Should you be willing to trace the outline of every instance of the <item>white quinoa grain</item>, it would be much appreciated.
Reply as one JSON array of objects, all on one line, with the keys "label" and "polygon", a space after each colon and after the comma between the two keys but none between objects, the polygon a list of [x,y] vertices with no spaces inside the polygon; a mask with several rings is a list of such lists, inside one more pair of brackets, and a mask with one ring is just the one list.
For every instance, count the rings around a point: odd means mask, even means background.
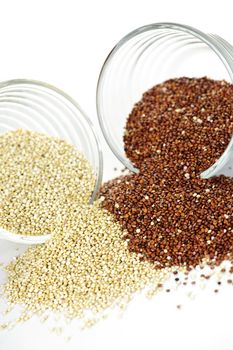
[{"label": "white quinoa grain", "polygon": [[95,182],[95,178],[91,166],[81,153],[73,146],[62,140],[39,133],[20,129],[0,135],[0,227],[17,234],[30,235],[43,235],[55,233],[61,229],[65,221],[69,221],[76,211],[77,205],[88,203],[94,188]]},{"label": "white quinoa grain", "polygon": [[126,241],[122,239],[124,234],[120,225],[114,221],[111,215],[105,210],[100,208],[98,202],[91,206],[85,205],[79,208],[73,216],[73,220],[66,223],[63,230],[55,233],[45,244],[29,248],[23,255],[18,257],[7,266],[8,280],[4,287],[4,293],[10,303],[23,305],[26,311],[41,312],[48,310],[64,312],[70,318],[76,317],[80,318],[84,317],[87,310],[97,313],[126,299],[130,299],[133,293],[143,288],[147,285],[162,283],[168,275],[168,270],[156,270],[152,263],[140,261],[140,256],[129,252]]}]

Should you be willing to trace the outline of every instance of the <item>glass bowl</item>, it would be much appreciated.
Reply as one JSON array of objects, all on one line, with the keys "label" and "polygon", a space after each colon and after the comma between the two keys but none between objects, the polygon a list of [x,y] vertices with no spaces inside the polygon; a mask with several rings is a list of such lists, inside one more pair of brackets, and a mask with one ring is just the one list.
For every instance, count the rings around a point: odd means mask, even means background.
[{"label": "glass bowl", "polygon": [[[168,79],[185,76],[190,77],[198,77],[207,76],[214,79],[223,79],[233,82],[233,47],[221,37],[211,34],[206,34],[194,28],[184,25],[173,23],[156,23],[136,29],[121,39],[109,54],[101,70],[97,86],[97,94],[96,99],[99,122],[104,136],[109,146],[118,159],[132,172],[139,172],[126,156],[124,151],[123,136],[126,120],[135,103],[141,99],[143,93],[153,86]],[[225,152],[214,165],[200,175],[206,178],[218,174],[229,159],[233,151],[233,142],[232,140]]]},{"label": "glass bowl", "polygon": [[[13,80],[0,83],[0,134],[20,128],[37,131],[53,136],[61,138],[74,145],[79,151],[83,153],[93,167],[96,178],[95,186],[89,203],[93,202],[99,190],[102,180],[103,167],[102,154],[99,142],[95,133],[91,122],[79,106],[72,98],[62,91],[55,87],[43,82],[22,79],[18,80]],[[45,242],[51,235],[37,236],[28,236],[16,234],[0,229],[0,238],[16,242],[30,244],[36,244]]]}]

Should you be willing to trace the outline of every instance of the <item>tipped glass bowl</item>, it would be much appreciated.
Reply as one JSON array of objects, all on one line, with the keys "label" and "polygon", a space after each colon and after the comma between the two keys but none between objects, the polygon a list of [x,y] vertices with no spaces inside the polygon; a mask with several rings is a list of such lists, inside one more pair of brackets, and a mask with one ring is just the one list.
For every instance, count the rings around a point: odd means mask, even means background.
[{"label": "tipped glass bowl", "polygon": [[[92,204],[101,186],[103,166],[102,161],[102,154],[99,143],[94,131],[91,123],[84,113],[73,99],[65,93],[55,87],[43,82],[27,80],[13,80],[0,83],[0,134],[20,128],[40,132],[63,139],[72,144],[83,154],[93,167],[96,178],[95,186],[90,201]],[[45,242],[51,235],[37,236],[27,236],[9,232],[0,228],[0,239],[6,239],[14,242],[30,244],[36,244]]]},{"label": "tipped glass bowl", "polygon": [[[153,86],[168,79],[185,76],[190,77],[198,77],[207,76],[214,79],[223,79],[233,82],[233,47],[218,35],[206,34],[194,28],[184,25],[172,23],[156,23],[136,29],[121,39],[109,54],[101,70],[97,87],[97,111],[100,125],[104,136],[109,146],[118,159],[132,172],[138,171],[126,156],[124,150],[123,137],[126,120],[135,103],[141,99],[143,93]],[[231,157],[233,150],[233,141],[232,139],[226,150],[216,163],[201,174],[204,179],[222,173],[224,167]]]}]

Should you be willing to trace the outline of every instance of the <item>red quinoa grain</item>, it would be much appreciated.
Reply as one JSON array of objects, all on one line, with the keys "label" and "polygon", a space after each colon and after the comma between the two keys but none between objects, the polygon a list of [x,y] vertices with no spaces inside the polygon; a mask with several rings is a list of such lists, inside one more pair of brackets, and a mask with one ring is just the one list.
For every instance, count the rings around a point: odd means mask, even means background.
[{"label": "red quinoa grain", "polygon": [[207,180],[199,179],[200,172],[206,169],[218,159],[225,149],[233,133],[233,85],[223,81],[216,81],[206,78],[182,78],[171,80],[156,86],[145,93],[141,101],[136,104],[127,122],[124,140],[126,154],[139,169],[139,173],[120,177],[107,183],[102,187],[101,194],[104,198],[103,206],[112,213],[127,231],[125,238],[128,242],[129,251],[138,252],[142,258],[154,262],[156,268],[162,268],[166,266],[186,266],[189,270],[207,260],[213,265],[218,265],[224,260],[232,260],[233,250],[233,179],[222,176]]},{"label": "red quinoa grain", "polygon": [[146,159],[149,158],[163,162],[165,158],[169,160],[174,157],[174,165],[181,167],[183,164],[183,170],[184,174],[187,179],[194,173],[202,171],[209,167],[218,159],[225,149],[233,133],[233,85],[224,81],[218,81],[206,78],[184,78],[172,79],[157,85],[143,94],[142,99],[134,107],[127,121],[124,139],[125,150],[128,157],[139,169]]},{"label": "red quinoa grain", "polygon": [[[191,268],[202,263],[205,258],[211,260],[214,264],[218,264],[232,256],[233,248],[233,217],[232,213],[233,203],[233,179],[222,177],[218,177],[208,180],[194,179],[180,185],[170,185],[155,181],[155,177],[142,173],[119,178],[102,187],[102,194],[105,198],[103,206],[113,213],[127,231],[125,237],[128,241],[128,246],[130,250],[141,254],[144,258],[154,262],[157,267],[172,266],[186,266]],[[149,195],[150,199],[145,201],[145,195]]]}]

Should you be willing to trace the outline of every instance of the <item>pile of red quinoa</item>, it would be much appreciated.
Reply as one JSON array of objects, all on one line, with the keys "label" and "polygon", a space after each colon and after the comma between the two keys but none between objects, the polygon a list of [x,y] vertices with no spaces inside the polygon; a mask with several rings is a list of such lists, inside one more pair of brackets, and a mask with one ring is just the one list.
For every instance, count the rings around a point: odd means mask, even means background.
[{"label": "pile of red quinoa", "polygon": [[105,184],[100,193],[104,197],[103,206],[112,213],[128,232],[126,237],[130,251],[140,253],[143,258],[154,262],[156,267],[173,266],[186,266],[190,269],[200,264],[206,259],[216,265],[220,264],[223,260],[231,260],[233,253],[233,179],[222,176],[206,180],[200,179],[200,172],[206,169],[218,159],[225,149],[233,133],[233,85],[223,81],[216,81],[206,78],[182,78],[170,80],[152,88],[143,95],[142,100],[135,105],[127,121],[124,139],[126,153],[129,158],[139,169],[139,173],[121,177]]}]

